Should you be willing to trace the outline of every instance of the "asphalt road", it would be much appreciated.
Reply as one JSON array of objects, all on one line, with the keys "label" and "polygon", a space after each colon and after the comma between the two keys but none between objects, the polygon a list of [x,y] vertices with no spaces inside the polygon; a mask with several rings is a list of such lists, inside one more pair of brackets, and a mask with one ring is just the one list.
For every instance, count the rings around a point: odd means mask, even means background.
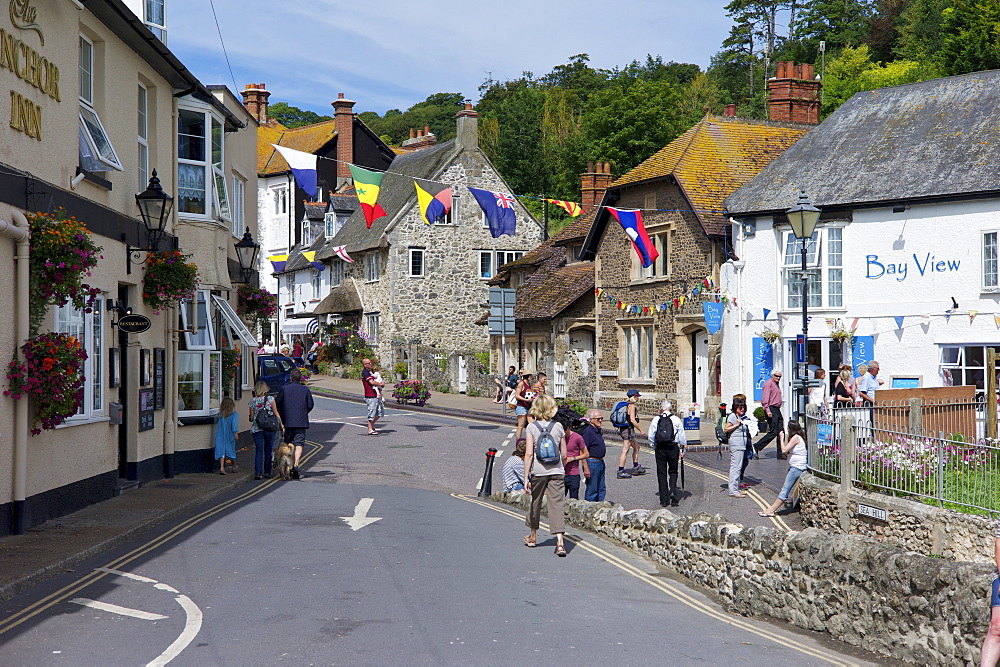
[{"label": "asphalt road", "polygon": [[554,557],[554,542],[542,528],[538,549],[523,547],[523,514],[474,497],[488,446],[509,450],[509,428],[392,410],[379,436],[368,436],[361,405],[319,398],[302,482],[258,481],[112,552],[106,553],[0,606],[0,665],[130,665],[383,664],[558,663],[581,660],[621,664],[863,664],[834,642],[777,625],[726,614],[707,597],[671,579],[647,561],[598,537],[570,529],[568,558]]}]

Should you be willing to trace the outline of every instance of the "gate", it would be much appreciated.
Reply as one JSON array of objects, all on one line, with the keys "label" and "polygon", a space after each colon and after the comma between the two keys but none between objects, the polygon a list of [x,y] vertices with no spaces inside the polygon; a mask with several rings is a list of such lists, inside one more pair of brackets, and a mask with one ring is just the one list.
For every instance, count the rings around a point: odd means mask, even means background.
[{"label": "gate", "polygon": [[566,398],[566,364],[553,364],[554,372],[553,397],[558,398]]},{"label": "gate", "polygon": [[463,355],[458,355],[458,367],[459,371],[458,376],[458,391],[463,394],[467,393],[468,380],[467,363],[467,358]]}]

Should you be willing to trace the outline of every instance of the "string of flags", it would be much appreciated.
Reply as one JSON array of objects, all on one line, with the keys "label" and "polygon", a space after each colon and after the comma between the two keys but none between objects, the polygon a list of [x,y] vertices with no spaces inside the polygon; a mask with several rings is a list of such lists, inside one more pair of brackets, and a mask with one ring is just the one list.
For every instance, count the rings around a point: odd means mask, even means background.
[{"label": "string of flags", "polygon": [[[273,273],[283,273],[290,256],[289,254],[267,256],[267,260],[272,264]],[[315,260],[316,251],[307,251],[300,254],[318,271],[323,271],[326,265]],[[342,260],[353,264],[354,260],[347,254],[345,245],[340,245],[331,249],[333,253]]]},{"label": "string of flags", "polygon": [[[823,318],[829,330],[833,331],[838,329],[848,331],[853,335],[857,334],[859,324],[862,319],[873,322],[873,329],[877,328],[876,321],[882,319],[892,319],[895,325],[894,331],[901,331],[916,326],[928,326],[932,317],[944,317],[946,322],[950,322],[952,316],[962,314],[953,308],[937,314],[897,315],[878,315],[855,317],[847,324],[839,318]],[[982,314],[979,310],[971,309],[965,312],[969,318],[969,325],[973,324],[977,316]],[[766,308],[760,308],[761,317],[760,321],[766,322],[773,310]],[[996,327],[1000,330],[1000,313],[992,313]],[[782,325],[788,322],[789,318],[793,316],[789,314],[780,314],[780,320]],[[749,322],[754,320],[753,309],[748,309],[746,313],[746,320]],[[870,334],[875,335],[886,331],[872,330]],[[911,324],[905,322],[914,319],[919,320]],[[810,322],[814,318],[808,317]]]},{"label": "string of flags", "polygon": [[606,301],[614,307],[628,314],[643,315],[652,314],[658,312],[673,312],[680,309],[687,302],[700,297],[704,300],[711,298],[714,302],[723,303],[728,300],[728,293],[723,293],[717,290],[714,282],[709,275],[701,280],[700,284],[689,290],[685,288],[685,292],[677,297],[665,302],[646,305],[641,305],[627,302],[615,297],[606,290],[599,287],[595,288],[595,293],[597,297]]}]

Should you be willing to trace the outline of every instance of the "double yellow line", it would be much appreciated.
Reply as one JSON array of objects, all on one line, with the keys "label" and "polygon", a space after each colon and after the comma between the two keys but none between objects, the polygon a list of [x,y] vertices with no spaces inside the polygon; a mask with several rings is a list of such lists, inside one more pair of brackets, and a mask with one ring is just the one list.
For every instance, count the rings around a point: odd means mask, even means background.
[{"label": "double yellow line", "polygon": [[[102,567],[111,570],[121,570],[125,566],[216,515],[244,502],[266,491],[280,480],[273,478],[255,486],[250,490],[225,502],[188,519],[132,551],[110,562]],[[57,591],[41,599],[8,617],[0,621],[0,635],[12,629],[57,604],[76,594],[90,585],[109,575],[109,573],[95,570]],[[321,444],[309,441],[312,450],[303,456],[302,461],[306,462],[316,455],[322,448]]]},{"label": "double yellow line", "polygon": [[[740,617],[720,611],[688,594],[658,577],[651,575],[610,553],[576,536],[565,535],[565,539],[611,564],[626,573],[650,585],[688,607],[711,618],[812,657],[834,665],[853,665],[857,664],[832,658],[828,654],[767,629],[758,627]],[[514,518],[520,521],[524,521],[524,513],[515,511],[507,507],[494,504],[480,499],[453,493],[453,497],[479,505]],[[548,530],[548,525],[541,522],[540,527]]]}]

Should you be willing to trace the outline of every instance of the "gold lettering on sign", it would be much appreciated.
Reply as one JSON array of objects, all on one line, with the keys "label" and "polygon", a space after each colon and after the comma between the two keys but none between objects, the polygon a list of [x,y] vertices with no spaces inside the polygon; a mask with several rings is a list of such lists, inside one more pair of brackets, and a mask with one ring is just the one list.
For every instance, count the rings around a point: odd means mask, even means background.
[{"label": "gold lettering on sign", "polygon": [[42,108],[30,100],[25,98],[15,91],[10,91],[11,99],[11,114],[10,127],[40,141],[42,137]]},{"label": "gold lettering on sign", "polygon": [[12,34],[0,28],[0,69],[7,69],[26,82],[57,101],[61,101],[59,89],[59,71],[57,66]]},{"label": "gold lettering on sign", "polygon": [[12,23],[15,27],[26,30],[34,30],[39,36],[41,44],[44,47],[44,36],[40,27],[36,21],[37,14],[37,10],[30,5],[30,0],[10,0],[9,7],[9,15]]}]

